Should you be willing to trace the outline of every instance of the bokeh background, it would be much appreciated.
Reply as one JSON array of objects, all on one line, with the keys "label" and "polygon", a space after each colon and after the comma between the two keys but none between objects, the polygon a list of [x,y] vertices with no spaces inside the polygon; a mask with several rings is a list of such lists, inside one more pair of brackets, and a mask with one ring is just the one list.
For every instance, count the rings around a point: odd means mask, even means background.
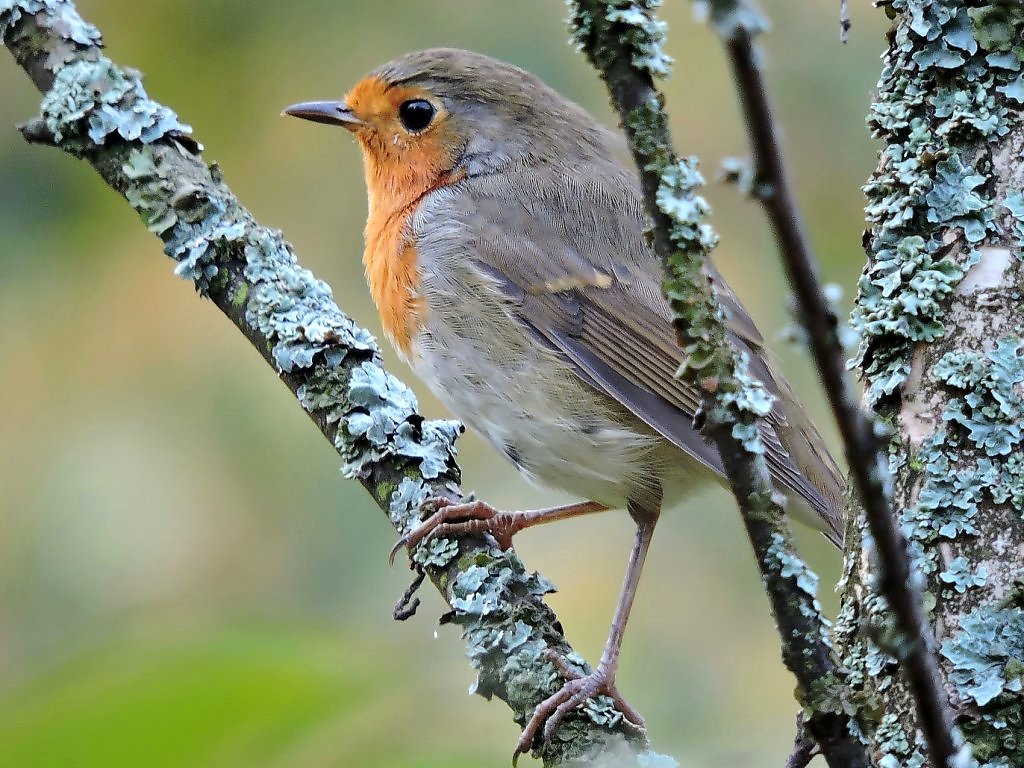
[{"label": "bokeh background", "polygon": [[[418,617],[397,625],[390,614],[410,575],[385,563],[395,534],[361,489],[338,474],[339,460],[259,357],[213,307],[197,298],[131,211],[86,165],[50,149],[26,146],[12,126],[36,114],[39,96],[9,58],[0,53],[0,613],[0,767],[241,766],[506,766],[518,732],[505,707],[466,694],[472,678],[456,629],[436,625],[442,601],[427,588]],[[112,58],[145,71],[148,90],[190,122],[235,191],[263,223],[283,229],[307,266],[332,285],[341,307],[375,330],[379,328],[360,273],[365,200],[358,151],[344,132],[278,117],[281,107],[299,100],[340,97],[363,73],[405,50],[440,45],[470,47],[525,66],[611,124],[603,85],[567,41],[564,6],[555,0],[309,1],[233,0],[80,0],[80,11],[102,29]],[[625,643],[619,686],[648,721],[654,746],[689,768],[781,766],[790,747],[796,703],[744,534],[726,492],[713,492],[664,514]],[[854,3],[850,44],[838,44],[837,3],[771,2],[775,29],[763,42],[798,189],[826,278],[852,292],[861,262],[861,185],[875,162],[863,119],[883,43],[883,15]],[[632,534],[627,515],[611,514],[530,532],[516,540],[523,557],[561,588],[551,599],[573,644],[593,661],[600,654]],[[710,178],[723,157],[745,154],[744,136],[720,45],[683,1],[664,8],[677,75],[666,86],[678,148],[699,155]],[[715,258],[770,339],[788,323],[786,286],[761,211],[730,188],[712,182],[708,192],[723,241]],[[527,486],[487,447],[469,435],[459,443],[467,487],[500,506],[519,507],[562,500]],[[773,343],[796,387],[836,445],[807,358],[780,341]],[[823,601],[832,608],[840,561],[816,535],[800,537],[823,582]],[[414,382],[427,415],[445,414]],[[412,381],[411,373],[389,356],[393,371]]]}]

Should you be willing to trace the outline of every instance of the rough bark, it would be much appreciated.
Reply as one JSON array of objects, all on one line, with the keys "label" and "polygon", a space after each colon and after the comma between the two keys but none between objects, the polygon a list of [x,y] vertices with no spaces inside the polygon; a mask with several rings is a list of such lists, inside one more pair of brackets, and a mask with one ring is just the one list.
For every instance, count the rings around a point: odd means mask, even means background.
[{"label": "rough bark", "polygon": [[[925,591],[925,606],[937,640],[943,685],[977,763],[991,767],[1024,765],[1024,588],[1024,460],[1020,459],[1024,435],[1024,367],[1020,297],[1024,240],[1024,148],[1022,50],[1024,11],[1019,3],[969,3],[896,0],[886,9],[894,21],[869,124],[883,145],[878,168],[867,184],[869,231],[864,234],[869,260],[860,282],[854,321],[862,337],[857,363],[865,379],[867,400],[891,426],[890,453],[895,505],[912,549],[914,573]],[[875,547],[862,516],[856,518],[847,556],[843,605],[835,631],[854,690],[860,728],[880,767],[928,765],[909,689],[895,662],[917,638],[903,636],[892,623],[875,577]]]}]

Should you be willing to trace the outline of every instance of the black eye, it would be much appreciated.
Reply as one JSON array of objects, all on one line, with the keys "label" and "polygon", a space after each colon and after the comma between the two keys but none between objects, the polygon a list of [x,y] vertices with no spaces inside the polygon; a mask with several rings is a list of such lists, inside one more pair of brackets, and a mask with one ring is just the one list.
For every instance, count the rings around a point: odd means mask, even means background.
[{"label": "black eye", "polygon": [[419,132],[428,127],[435,114],[435,108],[429,101],[422,99],[404,101],[400,106],[398,112],[402,125],[411,132]]}]

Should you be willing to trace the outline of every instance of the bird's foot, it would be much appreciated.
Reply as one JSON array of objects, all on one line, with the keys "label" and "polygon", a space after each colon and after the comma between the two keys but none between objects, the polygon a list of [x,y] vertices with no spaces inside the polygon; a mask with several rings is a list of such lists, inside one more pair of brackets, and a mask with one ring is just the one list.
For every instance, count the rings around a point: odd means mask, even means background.
[{"label": "bird's foot", "polygon": [[483,501],[473,501],[457,503],[445,498],[434,498],[426,501],[422,506],[426,509],[432,508],[437,510],[416,528],[401,537],[390,552],[388,562],[392,562],[397,551],[404,546],[411,550],[420,543],[430,538],[485,533],[493,537],[502,550],[508,550],[512,545],[512,536],[528,527],[607,510],[607,505],[592,501],[582,501],[550,508],[518,511],[500,511]]},{"label": "bird's foot", "polygon": [[564,658],[554,653],[549,653],[549,657],[565,678],[565,682],[561,689],[538,705],[523,731],[513,754],[513,766],[520,755],[529,752],[532,748],[539,731],[543,728],[543,741],[545,746],[549,746],[558,727],[567,714],[590,699],[600,695],[608,695],[627,721],[638,728],[644,728],[644,720],[624,699],[615,686],[613,666],[606,666],[603,662],[590,674],[585,675],[570,667]]},{"label": "bird's foot", "polygon": [[482,501],[458,503],[442,498],[433,498],[424,503],[424,508],[435,508],[435,512],[423,521],[419,526],[403,535],[396,543],[389,554],[389,563],[393,561],[398,550],[405,546],[411,552],[417,545],[431,538],[454,536],[476,533],[489,533],[503,550],[512,547],[512,536],[528,524],[526,512],[501,511]]}]

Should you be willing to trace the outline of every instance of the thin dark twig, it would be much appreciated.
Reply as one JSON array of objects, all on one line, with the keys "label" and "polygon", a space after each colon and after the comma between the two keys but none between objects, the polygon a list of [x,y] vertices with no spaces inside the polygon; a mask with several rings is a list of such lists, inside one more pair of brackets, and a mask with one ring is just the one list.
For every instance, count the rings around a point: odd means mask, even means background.
[{"label": "thin dark twig", "polygon": [[421,602],[415,595],[424,581],[426,574],[425,570],[418,563],[413,566],[417,573],[410,585],[404,592],[395,605],[393,612],[393,618],[397,621],[404,621],[414,616]]},{"label": "thin dark twig", "polygon": [[797,715],[796,730],[793,749],[785,764],[785,768],[806,768],[812,759],[820,753],[820,749],[814,738],[807,730],[802,711]]},{"label": "thin dark twig", "polygon": [[838,424],[854,486],[863,507],[878,556],[879,570],[878,586],[891,608],[903,640],[900,658],[917,707],[919,724],[927,740],[930,758],[934,766],[944,766],[958,751],[953,734],[953,717],[941,684],[933,649],[936,645],[923,611],[920,593],[911,577],[907,544],[895,516],[886,487],[887,468],[882,445],[873,428],[872,421],[859,406],[846,375],[844,352],[836,331],[837,319],[821,289],[816,266],[817,262],[805,232],[786,171],[777,129],[750,32],[737,25],[725,42],[750,137],[754,168],[754,193],[763,203],[799,306],[799,312],[818,371]]}]

